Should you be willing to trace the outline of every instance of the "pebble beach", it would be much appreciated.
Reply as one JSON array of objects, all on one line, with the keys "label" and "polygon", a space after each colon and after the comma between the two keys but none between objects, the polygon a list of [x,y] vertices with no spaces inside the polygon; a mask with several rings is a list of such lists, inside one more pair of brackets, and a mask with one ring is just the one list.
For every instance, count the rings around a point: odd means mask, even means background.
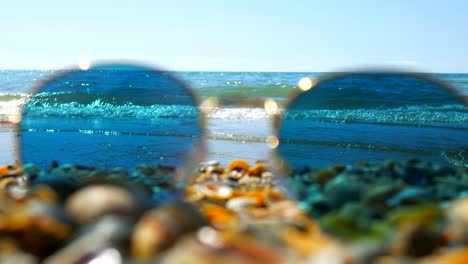
[{"label": "pebble beach", "polygon": [[296,197],[286,196],[283,184],[271,172],[264,162],[250,164],[242,160],[233,160],[226,167],[215,161],[203,162],[194,173],[190,182],[183,184],[173,182],[174,167],[140,165],[132,170],[117,168],[104,170],[78,165],[53,163],[45,170],[32,164],[7,166],[0,167],[0,263],[465,263],[468,258],[468,218],[468,197],[465,191],[468,181],[468,168],[443,167],[419,160],[410,160],[404,163],[391,161],[379,164],[363,163],[352,165],[337,165],[324,169],[292,172],[288,181],[297,190]]}]

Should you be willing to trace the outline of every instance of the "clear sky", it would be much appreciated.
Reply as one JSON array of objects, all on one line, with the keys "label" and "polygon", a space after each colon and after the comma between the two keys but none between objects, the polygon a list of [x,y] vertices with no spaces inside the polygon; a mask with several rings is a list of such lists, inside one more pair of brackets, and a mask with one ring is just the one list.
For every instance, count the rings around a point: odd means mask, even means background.
[{"label": "clear sky", "polygon": [[352,66],[384,65],[400,65],[431,72],[468,72],[468,1],[392,0],[315,1],[287,0],[283,1],[239,0],[198,0],[194,1],[172,0],[156,1],[83,0],[75,1],[51,0],[2,0],[0,6],[0,68],[46,69],[67,67],[74,64],[82,58],[97,59],[123,59],[136,60],[162,66],[172,70],[259,71],[332,71],[345,69]]}]

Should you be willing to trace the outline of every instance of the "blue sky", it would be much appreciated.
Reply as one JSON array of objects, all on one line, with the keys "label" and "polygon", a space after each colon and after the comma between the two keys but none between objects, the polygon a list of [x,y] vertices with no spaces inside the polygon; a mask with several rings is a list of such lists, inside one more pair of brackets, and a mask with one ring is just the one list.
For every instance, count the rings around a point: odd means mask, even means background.
[{"label": "blue sky", "polygon": [[3,0],[0,7],[0,69],[30,68],[49,69],[66,67],[74,64],[82,58],[94,60],[105,59],[125,59],[145,62],[173,70],[260,71],[332,71],[362,66],[377,65],[401,66],[432,72],[468,72],[468,1],[392,0],[320,1],[308,0],[270,1],[250,0],[147,1],[89,0],[72,1],[44,0],[39,1]]}]

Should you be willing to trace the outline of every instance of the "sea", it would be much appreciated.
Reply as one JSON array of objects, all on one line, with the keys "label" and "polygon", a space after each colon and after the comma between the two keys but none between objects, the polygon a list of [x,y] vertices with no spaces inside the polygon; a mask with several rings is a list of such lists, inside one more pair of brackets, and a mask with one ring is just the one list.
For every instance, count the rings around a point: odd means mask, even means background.
[{"label": "sea", "polygon": [[[243,159],[253,164],[257,161],[283,160],[295,166],[325,167],[338,163],[353,163],[365,160],[383,161],[389,159],[402,159],[419,158],[452,165],[465,167],[468,144],[468,109],[453,95],[468,96],[468,74],[449,73],[429,75],[456,89],[451,92],[441,89],[434,84],[428,85],[423,81],[388,80],[371,76],[331,82],[328,93],[309,98],[299,95],[302,87],[298,87],[298,82],[306,76],[311,81],[331,75],[331,73],[303,72],[164,72],[164,76],[173,76],[163,86],[145,87],[143,77],[123,69],[111,74],[107,68],[108,75],[97,70],[88,76],[47,84],[48,89],[39,96],[31,97],[37,87],[51,76],[60,76],[61,71],[43,70],[0,70],[0,164],[12,164],[17,161],[38,163],[46,168],[53,159],[63,163],[89,163],[94,166],[115,167],[133,167],[141,163],[176,165],[182,152],[197,156],[196,160],[216,160],[225,165],[235,159]],[[200,112],[197,105],[209,98],[217,98],[230,104],[217,104],[206,113],[206,121],[198,131]],[[276,102],[271,112],[260,103],[266,99]],[[203,150],[189,151],[202,141]],[[191,90],[180,89],[181,95],[173,92],[183,86]],[[285,117],[278,122],[275,118],[277,113]],[[102,87],[93,90],[100,83],[107,83]],[[275,139],[275,125],[280,131]]]}]

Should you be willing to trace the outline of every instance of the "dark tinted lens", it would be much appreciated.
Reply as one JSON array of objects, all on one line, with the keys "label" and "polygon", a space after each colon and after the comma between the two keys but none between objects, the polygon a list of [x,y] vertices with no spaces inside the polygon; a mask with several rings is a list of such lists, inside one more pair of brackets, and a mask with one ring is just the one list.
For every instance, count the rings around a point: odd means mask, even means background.
[{"label": "dark tinted lens", "polygon": [[67,72],[44,84],[24,107],[20,130],[21,134],[20,144],[23,163],[34,163],[46,168],[53,161],[94,166],[102,168],[119,167],[133,168],[142,163],[178,166],[183,157],[197,142],[201,134],[198,108],[194,99],[183,86],[165,73],[137,66],[121,65],[106,65],[92,68],[86,71],[75,71]]},{"label": "dark tinted lens", "polygon": [[380,162],[387,160],[405,161],[416,158],[442,164],[461,166],[468,166],[466,156],[468,121],[467,110],[454,94],[432,82],[406,75],[386,74],[357,74],[321,82],[310,90],[301,94],[292,101],[285,113],[279,129],[279,153],[295,169],[307,167],[322,168],[337,164],[355,164],[361,161]]}]

